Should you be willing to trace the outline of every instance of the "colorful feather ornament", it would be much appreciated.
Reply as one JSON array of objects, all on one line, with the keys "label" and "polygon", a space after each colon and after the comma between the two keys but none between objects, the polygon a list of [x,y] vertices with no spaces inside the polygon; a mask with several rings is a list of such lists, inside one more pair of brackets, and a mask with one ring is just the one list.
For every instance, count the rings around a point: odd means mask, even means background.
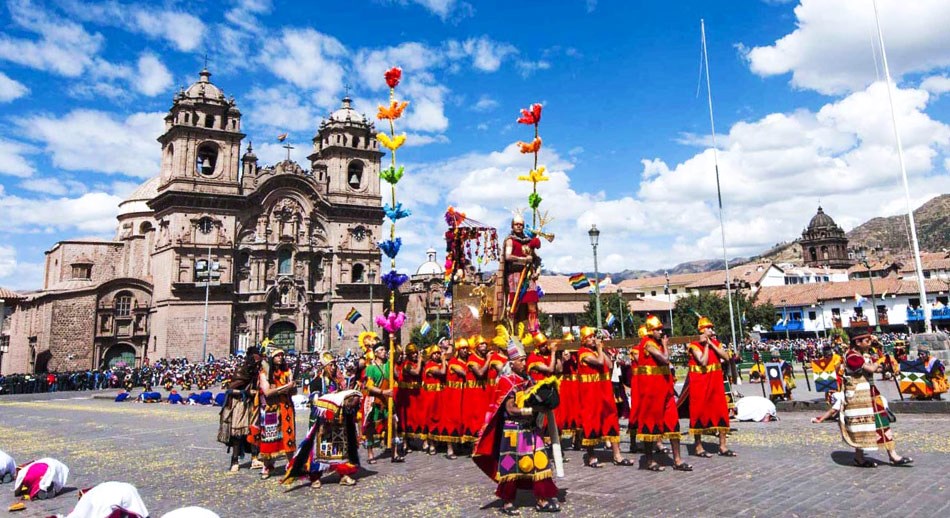
[{"label": "colorful feather ornament", "polygon": [[385,255],[391,259],[395,258],[399,252],[401,247],[402,241],[400,237],[396,237],[395,239],[382,241],[378,243],[378,247],[382,250]]},{"label": "colorful feather ornament", "polygon": [[395,291],[400,286],[408,280],[408,275],[398,273],[396,270],[392,270],[381,277],[381,280],[391,291]]},{"label": "colorful feather ornament", "polygon": [[378,108],[377,119],[384,120],[394,120],[400,118],[403,112],[409,103],[408,101],[402,102],[392,101],[389,107],[379,105]]},{"label": "colorful feather ornament", "polygon": [[397,184],[404,174],[404,167],[400,166],[396,168],[392,166],[381,171],[380,176],[383,180],[392,185]]},{"label": "colorful feather ornament", "polygon": [[397,67],[392,67],[391,69],[385,72],[384,76],[386,82],[390,89],[394,89],[398,85],[400,81],[402,72],[401,68]]},{"label": "colorful feather ornament", "polygon": [[402,311],[397,313],[390,311],[388,314],[375,317],[376,324],[383,328],[385,330],[390,333],[394,333],[400,330],[405,322],[406,316]]},{"label": "colorful feather ornament", "polygon": [[394,208],[387,204],[383,208],[385,215],[393,222],[405,218],[411,215],[411,211],[408,209],[403,209],[401,202],[397,202]]},{"label": "colorful feather ornament", "polygon": [[542,107],[541,103],[535,103],[528,109],[521,109],[521,117],[517,119],[517,122],[521,124],[532,125],[538,125],[541,119]]},{"label": "colorful feather ornament", "polygon": [[520,152],[523,154],[536,153],[540,150],[542,145],[542,141],[540,137],[536,137],[532,142],[528,143],[520,141],[517,143],[520,148]]},{"label": "colorful feather ornament", "polygon": [[[398,149],[405,143],[407,137],[406,134],[397,135],[392,139],[386,134],[381,132],[377,134],[377,140],[386,148],[392,151],[396,151]],[[538,147],[540,147],[540,140],[538,143]]]},{"label": "colorful feather ornament", "polygon": [[543,165],[537,169],[530,171],[529,175],[522,175],[518,177],[518,180],[523,181],[529,181],[535,183],[546,181],[550,181],[550,177],[544,175],[546,169]]}]

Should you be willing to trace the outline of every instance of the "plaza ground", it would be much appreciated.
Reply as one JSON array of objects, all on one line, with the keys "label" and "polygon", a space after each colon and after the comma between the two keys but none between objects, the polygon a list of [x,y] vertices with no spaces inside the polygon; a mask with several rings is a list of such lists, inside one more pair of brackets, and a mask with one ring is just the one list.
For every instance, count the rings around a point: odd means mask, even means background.
[{"label": "plaza ground", "polygon": [[[274,478],[261,482],[256,471],[228,472],[228,457],[223,446],[215,442],[218,408],[123,403],[91,398],[92,393],[59,393],[0,398],[0,447],[21,463],[47,455],[64,461],[71,470],[67,492],[53,499],[28,503],[27,517],[69,512],[77,500],[77,490],[110,480],[130,482],[138,488],[153,518],[180,506],[202,505],[224,517],[261,516],[277,512],[290,516],[365,516],[370,513],[398,513],[402,516],[473,516],[494,514],[500,503],[493,495],[494,485],[465,457],[454,461],[412,452],[405,464],[365,464],[355,488],[340,487],[330,478],[316,491],[304,485],[285,487]],[[705,516],[840,516],[861,514],[946,515],[950,512],[946,479],[950,449],[950,415],[900,415],[895,427],[899,452],[915,458],[914,468],[879,467],[873,470],[851,467],[851,453],[842,443],[835,424],[809,424],[812,413],[787,412],[775,423],[737,423],[729,443],[740,453],[738,458],[686,458],[696,469],[693,473],[653,472],[609,464],[609,452],[602,450],[603,469],[584,468],[579,451],[567,451],[566,477],[557,481],[564,498],[562,516],[672,515]],[[0,486],[0,506],[13,503],[12,485]],[[298,413],[298,429],[302,435],[307,417]],[[530,504],[530,494],[522,492],[518,504]],[[870,456],[883,462],[886,454],[879,452]],[[672,460],[661,456],[661,462],[669,466]],[[711,441],[706,449],[717,451]]]}]

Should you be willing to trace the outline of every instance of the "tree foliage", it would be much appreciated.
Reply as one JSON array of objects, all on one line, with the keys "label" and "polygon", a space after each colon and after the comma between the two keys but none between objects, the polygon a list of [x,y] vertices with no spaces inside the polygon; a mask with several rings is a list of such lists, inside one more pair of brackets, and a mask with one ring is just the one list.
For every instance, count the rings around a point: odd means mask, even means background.
[{"label": "tree foliage", "polygon": [[[698,335],[697,327],[699,315],[709,318],[716,326],[717,333],[722,341],[732,341],[728,301],[724,297],[710,293],[704,293],[697,295],[692,295],[678,299],[675,303],[673,313],[674,326],[673,335]],[[775,309],[772,304],[764,304],[756,305],[746,294],[733,292],[733,299],[734,320],[740,339],[745,337],[750,329],[759,324],[769,329],[774,325]]]},{"label": "tree foliage", "polygon": [[414,327],[411,331],[409,340],[421,349],[437,343],[441,337],[446,335],[444,322],[440,322],[439,325],[444,329],[438,330],[435,323],[430,323],[431,328],[426,335],[422,335],[421,331],[421,327]]},{"label": "tree foliage", "polygon": [[[611,334],[617,337],[621,337],[621,313],[623,320],[623,334],[627,337],[635,337],[637,328],[644,323],[644,318],[631,312],[623,306],[623,302],[619,294],[601,294],[601,310],[603,325]],[[581,326],[597,327],[596,302],[596,295],[591,294],[583,312],[577,320]],[[612,313],[617,321],[613,325],[607,326],[607,313]]]}]

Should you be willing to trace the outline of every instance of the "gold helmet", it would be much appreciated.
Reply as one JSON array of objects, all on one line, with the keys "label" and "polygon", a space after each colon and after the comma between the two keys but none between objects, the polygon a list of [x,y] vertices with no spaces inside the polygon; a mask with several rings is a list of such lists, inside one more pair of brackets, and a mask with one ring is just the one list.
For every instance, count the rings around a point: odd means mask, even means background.
[{"label": "gold helmet", "polygon": [[645,324],[638,327],[638,335],[641,339],[642,338],[648,335],[649,333]]},{"label": "gold helmet", "polygon": [[702,332],[705,329],[714,327],[713,322],[708,318],[703,316],[699,318],[698,325],[697,324],[698,331]]},{"label": "gold helmet", "polygon": [[461,337],[457,339],[456,340],[454,344],[456,350],[463,349],[467,349],[471,346],[469,340],[463,337]]},{"label": "gold helmet", "polygon": [[584,326],[580,328],[580,338],[582,341],[589,337],[590,337],[596,334],[596,329],[588,326]]},{"label": "gold helmet", "polygon": [[663,329],[663,324],[657,316],[653,315],[648,315],[645,325],[646,325],[647,330],[651,332],[656,330]]},{"label": "gold helmet", "polygon": [[540,331],[533,334],[533,340],[535,347],[539,348],[544,345],[548,343],[548,339],[544,333]]}]

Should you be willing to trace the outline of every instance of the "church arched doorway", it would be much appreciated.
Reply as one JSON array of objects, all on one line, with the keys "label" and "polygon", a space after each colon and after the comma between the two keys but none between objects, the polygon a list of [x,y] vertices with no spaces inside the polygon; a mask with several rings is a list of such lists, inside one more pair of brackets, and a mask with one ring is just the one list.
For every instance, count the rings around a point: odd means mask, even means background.
[{"label": "church arched doorway", "polygon": [[34,361],[34,374],[44,373],[48,372],[48,364],[52,358],[52,354],[48,349],[37,354]]},{"label": "church arched doorway", "polygon": [[290,322],[283,321],[275,323],[271,326],[268,334],[273,342],[273,346],[277,347],[286,351],[295,350],[296,326]]},{"label": "church arched doorway", "polygon": [[136,355],[134,347],[128,344],[118,344],[107,349],[103,357],[103,363],[106,368],[115,368],[121,364],[128,366],[134,367],[136,362]]}]

